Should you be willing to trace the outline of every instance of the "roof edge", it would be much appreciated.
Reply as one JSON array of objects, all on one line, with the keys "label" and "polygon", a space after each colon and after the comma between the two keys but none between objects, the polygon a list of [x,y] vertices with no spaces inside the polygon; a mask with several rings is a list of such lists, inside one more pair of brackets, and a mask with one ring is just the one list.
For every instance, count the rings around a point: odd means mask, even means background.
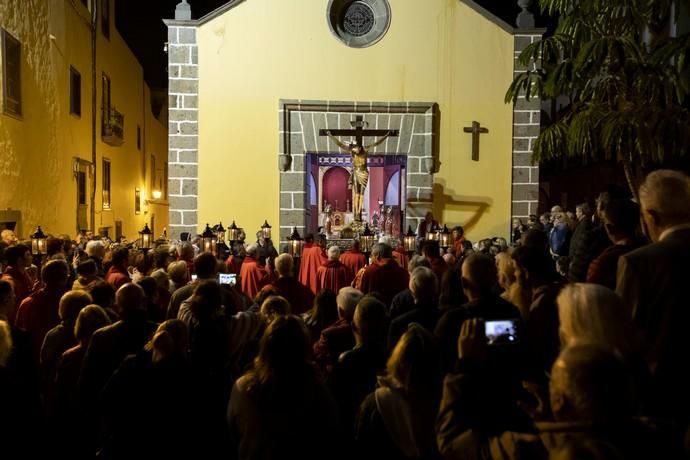
[{"label": "roof edge", "polygon": [[188,27],[197,27],[206,23],[216,18],[244,2],[246,0],[229,0],[228,2],[198,19],[188,20],[164,19],[162,20],[167,26]]},{"label": "roof edge", "polygon": [[486,19],[498,26],[505,31],[511,34],[514,34],[518,32],[518,29],[503,20],[472,0],[458,0],[462,3],[466,5],[482,16]]}]

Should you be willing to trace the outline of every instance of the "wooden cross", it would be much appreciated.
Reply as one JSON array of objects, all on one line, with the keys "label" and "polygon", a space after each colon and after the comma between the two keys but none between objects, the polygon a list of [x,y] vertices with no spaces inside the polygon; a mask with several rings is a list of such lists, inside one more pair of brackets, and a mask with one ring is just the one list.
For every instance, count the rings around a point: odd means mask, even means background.
[{"label": "wooden cross", "polygon": [[484,134],[490,131],[486,128],[481,126],[479,122],[473,121],[471,127],[465,127],[464,130],[465,133],[472,133],[472,161],[479,161],[479,148],[480,134]]},{"label": "wooden cross", "polygon": [[328,136],[328,132],[334,136],[354,136],[355,138],[356,145],[363,147],[363,137],[378,137],[388,135],[392,137],[395,137],[399,135],[399,130],[382,130],[364,129],[367,124],[361,115],[358,115],[355,120],[350,122],[354,129],[335,129],[331,130],[325,129],[319,129],[319,136]]}]

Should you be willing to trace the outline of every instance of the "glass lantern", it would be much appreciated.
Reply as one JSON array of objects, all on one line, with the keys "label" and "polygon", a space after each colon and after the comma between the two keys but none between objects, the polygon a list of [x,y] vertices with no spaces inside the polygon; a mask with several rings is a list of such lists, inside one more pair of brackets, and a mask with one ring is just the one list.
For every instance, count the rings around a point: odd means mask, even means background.
[{"label": "glass lantern", "polygon": [[38,226],[35,232],[30,236],[31,240],[32,254],[38,256],[42,256],[46,254],[46,245],[47,237],[42,231],[40,226]]},{"label": "glass lantern", "polygon": [[296,227],[293,227],[293,232],[288,238],[287,252],[294,258],[298,258],[301,257],[304,244],[304,241],[296,229]]},{"label": "glass lantern", "polygon": [[225,243],[225,238],[226,230],[223,226],[221,221],[218,225],[216,231],[216,233],[217,243]]},{"label": "glass lantern", "polygon": [[228,240],[231,244],[237,241],[239,241],[240,230],[236,225],[234,219],[231,225],[228,230]]},{"label": "glass lantern", "polygon": [[264,223],[261,227],[261,231],[263,238],[267,240],[271,239],[271,228],[272,228],[268,223],[266,219]]},{"label": "glass lantern", "polygon": [[443,229],[438,232],[438,237],[439,245],[444,251],[447,250],[450,245],[451,237],[451,233],[447,227],[448,226],[444,224]]},{"label": "glass lantern", "polygon": [[412,230],[411,226],[408,226],[408,230],[406,234],[405,234],[403,238],[404,248],[406,252],[409,256],[416,251],[416,235]]},{"label": "glass lantern", "polygon": [[375,237],[367,223],[364,230],[360,235],[360,250],[365,253],[370,253],[373,247]]},{"label": "glass lantern", "polygon": [[140,240],[141,247],[145,252],[151,249],[152,245],[152,232],[146,222],[144,229],[139,232]]},{"label": "glass lantern", "polygon": [[215,248],[216,240],[216,236],[213,232],[208,223],[207,223],[204,231],[201,236],[202,236],[202,251],[205,252],[213,253]]}]

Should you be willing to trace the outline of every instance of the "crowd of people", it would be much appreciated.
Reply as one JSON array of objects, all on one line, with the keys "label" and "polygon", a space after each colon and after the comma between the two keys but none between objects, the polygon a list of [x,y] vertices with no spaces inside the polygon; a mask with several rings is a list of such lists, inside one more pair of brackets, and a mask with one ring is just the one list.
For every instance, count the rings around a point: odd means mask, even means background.
[{"label": "crowd of people", "polygon": [[[442,249],[435,239],[419,238],[419,252],[411,255],[385,236],[365,255],[356,242],[343,252],[319,236],[308,236],[300,259],[279,252],[258,233],[256,243],[232,245],[229,256],[200,251],[195,241],[161,243],[149,252],[95,238],[48,237],[46,257],[38,261],[12,231],[2,231],[0,295],[0,456],[7,459],[52,456],[77,459],[183,458],[300,459],[617,459],[684,458],[690,454],[690,378],[682,365],[690,350],[684,331],[690,312],[684,296],[685,261],[690,260],[690,178],[678,171],[660,170],[649,174],[639,189],[639,203],[612,188],[598,196],[594,207],[578,205],[573,216],[554,205],[549,214],[513,222],[512,242],[499,238],[468,242],[461,227],[454,228],[452,245]],[[433,228],[433,217],[428,215],[419,232]]]}]

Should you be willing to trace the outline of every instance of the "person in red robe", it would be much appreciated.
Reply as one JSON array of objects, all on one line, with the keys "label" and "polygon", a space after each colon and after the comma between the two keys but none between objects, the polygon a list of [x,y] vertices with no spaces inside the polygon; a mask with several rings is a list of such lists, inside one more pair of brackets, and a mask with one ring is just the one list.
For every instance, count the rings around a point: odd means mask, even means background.
[{"label": "person in red robe", "polygon": [[127,269],[129,261],[129,249],[122,247],[113,252],[112,259],[112,264],[105,277],[105,281],[113,287],[115,291],[125,284],[131,282],[131,278]]},{"label": "person in red robe", "polygon": [[351,249],[347,250],[340,255],[340,262],[348,268],[353,279],[357,274],[366,264],[366,259],[364,254],[360,251],[359,246],[359,242],[356,238],[352,244]]},{"label": "person in red robe", "polygon": [[319,241],[319,244],[314,244],[314,239],[312,235],[308,235],[305,239],[305,244],[303,249],[299,275],[299,282],[311,289],[314,294],[318,293],[317,286],[317,272],[319,267],[328,261],[321,241]]},{"label": "person in red robe", "polygon": [[376,291],[381,295],[387,307],[389,307],[394,296],[408,288],[409,280],[409,274],[407,270],[402,268],[393,258],[391,246],[383,243],[377,243],[372,250],[372,264],[367,267],[362,275],[361,284],[361,290],[365,295]]},{"label": "person in red robe", "polygon": [[34,292],[21,303],[16,315],[16,326],[29,334],[32,344],[32,351],[36,364],[38,364],[41,347],[47,332],[60,323],[58,309],[61,297],[66,292],[69,272],[68,266],[64,260],[51,260],[43,267],[42,276],[45,287]]},{"label": "person in red robe", "polygon": [[311,309],[313,305],[315,296],[310,289],[299,282],[294,276],[294,259],[288,254],[282,254],[275,259],[275,268],[279,278],[268,285],[263,289],[273,289],[290,303],[292,314],[299,315]]},{"label": "person in red robe", "polygon": [[438,280],[442,280],[445,272],[449,270],[448,264],[441,256],[439,242],[435,240],[427,240],[423,242],[422,251],[424,257],[428,259],[432,270],[437,277]]},{"label": "person in red robe", "polygon": [[340,255],[340,250],[338,246],[331,246],[328,250],[328,262],[317,269],[317,291],[324,289],[328,289],[334,292],[339,292],[341,288],[349,286],[353,279],[350,270],[343,264],[339,261]]},{"label": "person in red robe", "polygon": [[236,245],[237,247],[232,249],[231,253],[228,257],[225,262],[226,272],[230,274],[239,274],[240,272],[244,255],[244,247],[241,245]]},{"label": "person in red robe", "polygon": [[407,270],[409,263],[409,257],[403,245],[399,241],[397,246],[393,252],[393,257],[399,265],[403,268]]},{"label": "person in red robe", "polygon": [[9,282],[12,286],[14,292],[15,302],[8,314],[8,321],[11,326],[14,326],[15,322],[16,311],[21,303],[31,292],[34,284],[26,269],[31,266],[31,252],[29,248],[21,243],[6,249],[4,255],[7,261],[7,265],[3,271],[1,279]]},{"label": "person in red robe", "polygon": [[266,264],[266,268],[259,265],[257,257],[258,251],[258,244],[251,244],[246,251],[246,255],[240,270],[240,283],[242,291],[252,300],[262,288],[271,282],[272,276],[270,264]]}]

